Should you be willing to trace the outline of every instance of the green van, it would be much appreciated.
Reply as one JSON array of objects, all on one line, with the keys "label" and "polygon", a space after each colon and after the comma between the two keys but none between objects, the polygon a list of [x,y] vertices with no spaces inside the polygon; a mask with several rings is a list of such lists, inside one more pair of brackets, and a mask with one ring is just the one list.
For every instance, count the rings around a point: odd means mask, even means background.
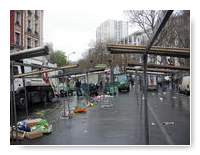
[{"label": "green van", "polygon": [[118,88],[118,91],[121,92],[122,90],[126,90],[128,93],[130,90],[130,86],[129,88],[130,84],[130,81],[127,75],[125,74],[117,74],[115,75],[114,76],[114,86],[115,84]]}]

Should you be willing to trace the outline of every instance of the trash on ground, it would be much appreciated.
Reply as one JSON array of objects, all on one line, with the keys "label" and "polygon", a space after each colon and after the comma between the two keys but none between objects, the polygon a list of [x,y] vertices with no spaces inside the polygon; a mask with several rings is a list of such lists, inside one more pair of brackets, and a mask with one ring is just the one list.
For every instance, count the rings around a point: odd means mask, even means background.
[{"label": "trash on ground", "polygon": [[28,127],[26,126],[18,126],[18,130],[28,131],[32,130]]},{"label": "trash on ground", "polygon": [[102,99],[101,98],[100,96],[96,96],[98,97],[94,97],[93,100],[97,101]]},{"label": "trash on ground", "polygon": [[95,105],[92,103],[88,103],[86,106],[88,107],[93,106]]},{"label": "trash on ground", "polygon": [[174,125],[174,122],[163,122],[163,125]]},{"label": "trash on ground", "polygon": [[83,132],[87,133],[89,131],[86,130]]},{"label": "trash on ground", "polygon": [[166,92],[163,92],[163,94],[166,94]]},{"label": "trash on ground", "polygon": [[51,133],[53,131],[52,126],[52,124],[49,124],[47,120],[39,118],[35,118],[37,119],[29,119],[20,121],[17,123],[18,127],[16,128],[18,128],[17,132],[15,127],[10,129],[10,137],[14,139],[21,139],[21,140],[25,138],[25,137],[29,139],[33,139],[35,138],[42,137],[44,133]]},{"label": "trash on ground", "polygon": [[69,119],[69,117],[65,116],[60,116],[60,119],[63,120]]},{"label": "trash on ground", "polygon": [[24,131],[18,130],[17,131],[15,127],[11,128],[10,126],[10,138],[12,139],[16,139],[21,140],[25,138],[26,132]]},{"label": "trash on ground", "polygon": [[161,96],[160,98],[161,102],[163,99]]},{"label": "trash on ground", "polygon": [[68,119],[74,117],[74,112],[72,111],[70,111],[70,114],[67,110],[64,114],[64,111],[60,118],[61,119]]},{"label": "trash on ground", "polygon": [[52,125],[47,122],[47,120],[43,119],[39,122],[38,122],[36,126],[31,127],[31,131],[41,130],[43,133],[51,133],[52,131]]},{"label": "trash on ground", "polygon": [[33,139],[38,138],[43,136],[43,132],[40,130],[34,130],[36,131],[27,132],[26,134],[26,138],[31,139]]},{"label": "trash on ground", "polygon": [[38,125],[36,124],[42,120],[41,118],[37,118],[35,119],[30,119],[26,121],[27,128],[28,127],[32,127],[36,125]]},{"label": "trash on ground", "polygon": [[152,126],[156,125],[154,124],[156,123],[151,123]]},{"label": "trash on ground", "polygon": [[44,111],[42,110],[43,111],[39,111],[34,114],[40,115],[44,115]]},{"label": "trash on ground", "polygon": [[30,131],[30,127],[27,126],[26,123],[27,120],[22,120],[23,121],[19,121],[17,124],[18,128],[18,130],[29,131]]},{"label": "trash on ground", "polygon": [[108,108],[113,106],[113,104],[104,104],[106,105],[102,105],[101,108]]},{"label": "trash on ground", "polygon": [[178,97],[174,96],[171,98],[175,99]]},{"label": "trash on ground", "polygon": [[115,97],[110,95],[109,95],[105,95],[105,97]]},{"label": "trash on ground", "polygon": [[76,107],[74,111],[74,113],[86,113],[86,108],[78,107]]},{"label": "trash on ground", "polygon": [[102,101],[105,103],[109,103],[111,101],[107,100]]},{"label": "trash on ground", "polygon": [[106,98],[111,97],[115,97],[111,95],[102,95],[98,97],[102,98],[105,97]]}]

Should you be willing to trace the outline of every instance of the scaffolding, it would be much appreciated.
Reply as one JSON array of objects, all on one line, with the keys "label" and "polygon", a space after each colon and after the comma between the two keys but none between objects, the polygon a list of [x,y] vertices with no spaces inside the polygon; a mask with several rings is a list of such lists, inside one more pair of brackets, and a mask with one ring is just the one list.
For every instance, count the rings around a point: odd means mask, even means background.
[{"label": "scaffolding", "polygon": [[[149,51],[148,54],[156,55],[167,56],[178,57],[185,58],[189,58],[190,56],[190,49],[188,48],[176,48],[168,47],[152,46]],[[110,51],[111,54],[144,54],[144,53],[146,46],[129,45],[121,44],[107,44],[107,50]]]},{"label": "scaffolding", "polygon": [[[173,11],[174,10],[166,10],[161,12],[162,16],[162,17],[157,20],[156,26],[152,35],[147,45],[145,46],[126,45],[122,44],[107,44],[107,50],[112,54],[142,54],[143,56],[143,64],[132,64],[132,66],[143,66],[142,70],[143,72],[143,87],[144,107],[144,129],[145,141],[146,145],[149,145],[149,131],[148,112],[147,91],[147,71],[148,71],[150,67],[155,68],[170,69],[169,73],[172,70],[187,70],[185,71],[191,70],[187,67],[177,66],[167,66],[151,64],[147,64],[148,60],[148,56],[149,54],[154,55],[166,56],[177,57],[186,58],[190,58],[190,49],[188,48],[178,48],[164,47],[160,47],[152,46],[162,29],[165,25],[167,22]],[[138,70],[135,70],[136,74],[138,73]]]}]

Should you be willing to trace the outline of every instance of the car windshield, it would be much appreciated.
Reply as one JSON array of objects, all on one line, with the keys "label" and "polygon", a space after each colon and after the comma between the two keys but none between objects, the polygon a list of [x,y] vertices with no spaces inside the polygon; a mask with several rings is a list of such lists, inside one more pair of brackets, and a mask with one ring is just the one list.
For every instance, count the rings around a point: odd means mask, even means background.
[{"label": "car windshield", "polygon": [[125,82],[127,80],[127,76],[125,75],[120,75],[122,76],[118,76],[118,81],[121,82]]}]

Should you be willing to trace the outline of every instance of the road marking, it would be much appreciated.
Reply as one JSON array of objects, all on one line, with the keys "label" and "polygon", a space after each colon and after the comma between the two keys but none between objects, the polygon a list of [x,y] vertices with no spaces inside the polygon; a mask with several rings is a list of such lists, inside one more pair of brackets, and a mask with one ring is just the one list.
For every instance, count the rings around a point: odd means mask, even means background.
[{"label": "road marking", "polygon": [[170,145],[175,145],[174,141],[173,141],[167,132],[166,129],[165,129],[160,121],[154,111],[150,105],[148,105],[149,110],[150,110],[154,117],[158,125],[166,139],[167,143]]}]

